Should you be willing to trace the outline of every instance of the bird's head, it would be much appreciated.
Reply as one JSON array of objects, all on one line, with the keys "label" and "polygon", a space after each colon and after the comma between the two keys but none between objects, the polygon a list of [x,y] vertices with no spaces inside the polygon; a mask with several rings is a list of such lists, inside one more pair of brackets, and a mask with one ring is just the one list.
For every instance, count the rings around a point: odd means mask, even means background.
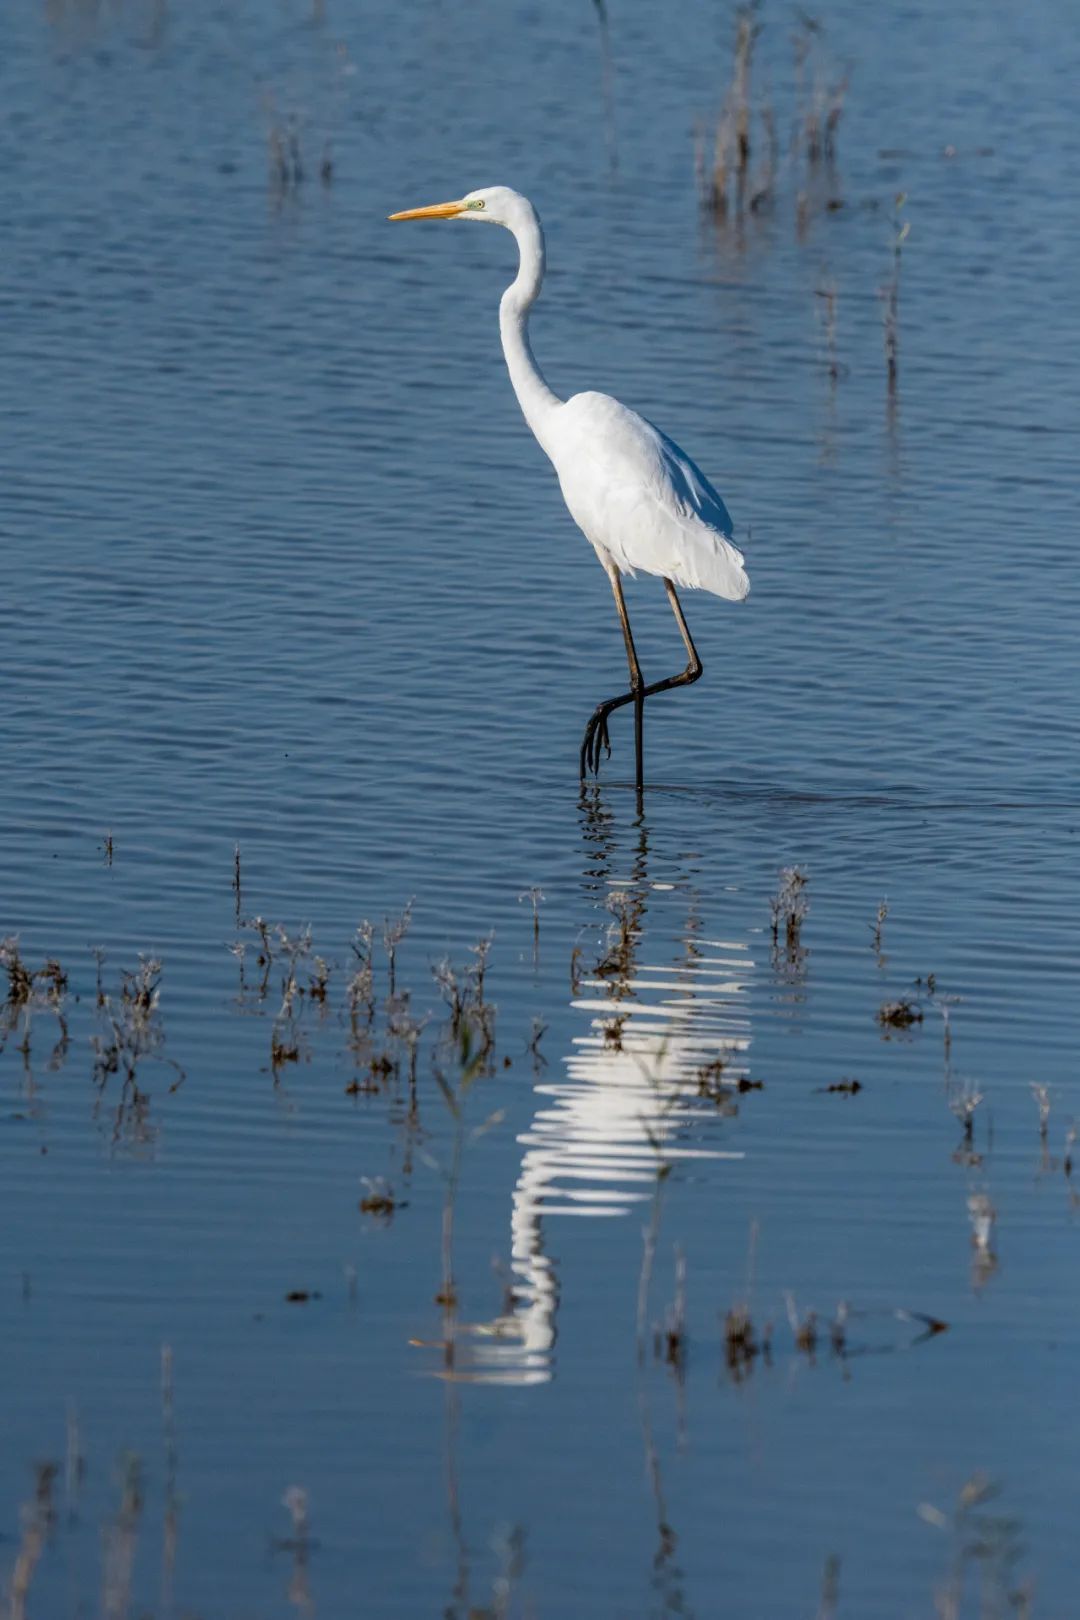
[{"label": "bird's head", "polygon": [[388,216],[393,221],[420,219],[458,219],[484,221],[501,225],[511,230],[536,218],[532,206],[525,197],[508,187],[497,186],[472,191],[458,200],[405,210]]}]

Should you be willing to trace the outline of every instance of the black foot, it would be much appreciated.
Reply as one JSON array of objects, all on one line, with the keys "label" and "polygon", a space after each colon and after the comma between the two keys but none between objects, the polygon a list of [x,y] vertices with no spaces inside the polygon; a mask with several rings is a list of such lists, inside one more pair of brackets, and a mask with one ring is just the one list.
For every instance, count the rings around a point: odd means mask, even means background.
[{"label": "black foot", "polygon": [[605,751],[606,757],[610,758],[611,748],[608,727],[608,717],[614,705],[607,703],[598,705],[586,726],[580,757],[580,774],[583,781],[587,774],[599,775],[601,749]]}]

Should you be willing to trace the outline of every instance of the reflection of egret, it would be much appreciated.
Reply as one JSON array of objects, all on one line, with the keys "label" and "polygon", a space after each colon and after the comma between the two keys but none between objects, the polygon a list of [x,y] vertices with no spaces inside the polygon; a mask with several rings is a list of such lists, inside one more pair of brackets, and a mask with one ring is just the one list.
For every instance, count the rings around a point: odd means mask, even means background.
[{"label": "reflection of egret", "polygon": [[698,1096],[700,1070],[722,1060],[724,1081],[736,1082],[746,1076],[745,1055],[751,1042],[745,990],[754,965],[743,942],[703,938],[694,917],[679,920],[682,956],[674,965],[637,963],[644,908],[678,897],[655,890],[645,877],[643,849],[629,890],[614,890],[617,914],[609,952],[594,976],[584,980],[571,1005],[588,1018],[587,1028],[573,1036],[562,1077],[536,1085],[537,1109],[529,1128],[517,1138],[524,1150],[514,1193],[511,1226],[514,1307],[481,1333],[470,1376],[515,1382],[545,1382],[550,1376],[550,1356],[555,1340],[560,1287],[555,1265],[545,1248],[545,1224],[551,1217],[619,1217],[652,1197],[660,1155],[668,1163],[743,1157],[701,1142],[702,1104]]},{"label": "reflection of egret", "polygon": [[[534,359],[527,335],[527,314],[539,293],[544,273],[544,240],[539,218],[528,199],[503,186],[471,192],[460,200],[399,212],[390,219],[455,218],[493,222],[510,230],[518,243],[520,262],[517,278],[504,294],[499,308],[502,343],[512,383],[526,420],[555,467],[570,514],[593,545],[611,583],[622,627],[632,690],[599,705],[588,723],[581,751],[581,774],[598,770],[601,748],[609,750],[608,719],[612,711],[632,701],[635,709],[636,783],[640,790],[643,779],[643,710],[645,697],[698,680],[702,670],[674,585],[703,589],[732,600],[743,600],[750,589],[741,554],[731,542],[732,523],[723,501],[694,463],[656,427],[609,396],[587,391],[562,402],[547,385]],[[621,576],[639,569],[662,577],[689,659],[683,672],[645,686],[641,673],[622,591]]]}]

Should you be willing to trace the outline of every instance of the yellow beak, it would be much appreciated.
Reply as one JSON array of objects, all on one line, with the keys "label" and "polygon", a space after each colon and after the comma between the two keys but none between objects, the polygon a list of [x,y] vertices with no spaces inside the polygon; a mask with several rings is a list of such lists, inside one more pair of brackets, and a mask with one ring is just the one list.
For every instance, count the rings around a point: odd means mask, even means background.
[{"label": "yellow beak", "polygon": [[466,205],[463,201],[454,201],[407,210],[392,214],[387,218],[393,221],[408,220],[426,218],[452,218],[465,211]]}]

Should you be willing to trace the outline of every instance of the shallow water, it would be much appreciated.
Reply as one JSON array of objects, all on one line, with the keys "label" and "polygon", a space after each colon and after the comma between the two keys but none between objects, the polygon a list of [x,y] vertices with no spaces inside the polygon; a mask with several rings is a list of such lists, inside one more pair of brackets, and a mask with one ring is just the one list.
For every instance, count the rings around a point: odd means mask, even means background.
[{"label": "shallow water", "polygon": [[[57,4],[8,17],[0,78],[7,213],[0,285],[4,330],[0,924],[30,968],[62,963],[67,1044],[45,983],[0,1020],[0,1269],[8,1371],[0,1411],[0,1589],[36,1614],[532,1614],[814,1613],[828,1559],[840,1559],[837,1615],[926,1615],[967,1544],[966,1614],[1033,1580],[1037,1615],[1071,1613],[1071,1389],[1080,1330],[1074,1178],[1077,837],[1080,815],[1075,476],[1076,38],[1065,6],[827,7],[830,60],[852,64],[835,172],[810,178],[785,157],[772,209],[717,227],[697,205],[693,124],[715,119],[729,71],[729,21],[703,5],[609,5],[610,75],[595,7],[265,6]],[[576,754],[586,715],[625,678],[609,588],[517,414],[499,354],[495,307],[513,256],[501,233],[384,224],[387,212],[504,180],[532,194],[548,226],[550,272],[533,339],[553,387],[606,387],[662,424],[714,478],[732,510],[754,584],[746,607],[687,597],[706,677],[649,707],[645,803],[635,806],[625,714],[597,788],[578,794]],[[160,996],[128,1083],[99,987],[115,1013],[141,953],[161,960]],[[765,12],[757,64],[785,143],[796,105],[788,14]],[[656,580],[627,590],[646,675],[678,668],[681,647]],[[430,969],[449,955],[460,987],[490,934],[482,1015],[464,1058]],[[465,1103],[452,1252],[457,1309],[438,1304],[446,1179],[462,1063],[477,1065]],[[899,191],[904,193],[897,392],[887,392],[882,321]],[[255,916],[312,939],[284,1014],[285,947],[262,965]],[[267,181],[267,129],[297,117],[302,183]],[[372,1022],[347,1010],[361,920],[375,920]],[[809,874],[802,929],[770,928],[780,868]],[[684,1253],[687,1342],[671,1362],[662,1335]],[[391,1002],[383,922],[415,898]],[[744,1302],[764,1355],[732,1356],[722,1320]],[[981,1473],[1002,1493],[955,1516],[963,1486]],[[997,1212],[988,1249],[973,1244],[972,1198]],[[921,1020],[897,1030],[876,1015],[908,997]],[[1046,1141],[1031,1084],[1050,1088]]]}]

